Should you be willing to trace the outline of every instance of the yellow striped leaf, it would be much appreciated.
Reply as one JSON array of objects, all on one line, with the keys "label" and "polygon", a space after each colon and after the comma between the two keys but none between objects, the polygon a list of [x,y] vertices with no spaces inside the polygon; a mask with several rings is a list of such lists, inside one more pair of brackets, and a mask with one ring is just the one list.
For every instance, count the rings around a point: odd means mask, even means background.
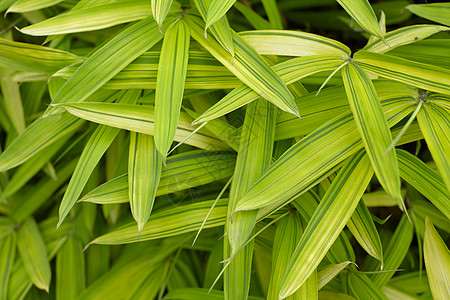
[{"label": "yellow striped leaf", "polygon": [[450,11],[450,3],[431,3],[429,4],[416,4],[408,5],[406,8],[413,13],[423,18],[431,20],[445,25],[450,26],[450,19],[449,15]]},{"label": "yellow striped leaf", "polygon": [[7,299],[8,284],[10,278],[13,265],[15,260],[16,250],[16,232],[12,232],[8,235],[0,238],[0,299]]},{"label": "yellow striped leaf", "polygon": [[162,161],[156,148],[154,140],[152,136],[140,133],[131,132],[129,156],[128,169],[128,180],[130,205],[132,214],[138,225],[138,236],[139,236],[150,215],[154,203],[154,199],[161,175]]},{"label": "yellow striped leaf", "polygon": [[368,72],[373,74],[393,80],[405,83],[412,86],[439,93],[450,94],[450,70],[434,66],[416,62],[384,54],[375,53],[362,50],[354,54],[354,62]]},{"label": "yellow striped leaf", "polygon": [[425,222],[426,222],[426,226],[424,238],[424,257],[428,280],[431,290],[434,299],[448,299],[450,296],[450,253],[446,245],[430,221],[428,217],[426,217]]},{"label": "yellow striped leaf", "polygon": [[173,0],[151,0],[151,8],[153,16],[156,22],[157,23],[161,33],[162,33],[162,28],[163,22],[167,15],[169,11],[172,4]]},{"label": "yellow striped leaf", "polygon": [[64,0],[18,0],[8,9],[6,13],[14,12],[19,13],[29,12],[32,11],[37,10],[51,6],[59,3],[63,1]]},{"label": "yellow striped leaf", "polygon": [[335,264],[328,266],[320,271],[319,271],[317,275],[318,279],[318,290],[319,290],[323,287],[350,264],[353,262],[347,261],[339,264]]},{"label": "yellow striped leaf", "polygon": [[159,64],[159,70],[156,84],[155,105],[155,126],[154,139],[156,147],[161,156],[165,159],[172,143],[176,132],[183,96],[188,60],[188,53],[190,37],[188,25],[182,20],[179,20],[166,31],[163,42]]},{"label": "yellow striped leaf", "polygon": [[368,158],[363,151],[359,151],[347,161],[338,174],[325,194],[314,214],[308,224],[302,237],[291,258],[285,274],[283,280],[278,297],[282,299],[294,293],[304,283],[317,267],[334,241],[343,229],[345,225],[350,218],[367,186],[372,178],[373,172]]},{"label": "yellow striped leaf", "polygon": [[189,14],[186,18],[190,28],[191,35],[198,42],[238,78],[265,99],[270,101],[285,111],[298,115],[298,110],[292,96],[286,86],[280,78],[262,57],[239,36],[233,32],[233,37],[235,45],[235,56],[233,57],[223,49],[219,45],[212,36],[208,36],[207,39],[203,36],[202,26],[203,22],[197,17]]}]

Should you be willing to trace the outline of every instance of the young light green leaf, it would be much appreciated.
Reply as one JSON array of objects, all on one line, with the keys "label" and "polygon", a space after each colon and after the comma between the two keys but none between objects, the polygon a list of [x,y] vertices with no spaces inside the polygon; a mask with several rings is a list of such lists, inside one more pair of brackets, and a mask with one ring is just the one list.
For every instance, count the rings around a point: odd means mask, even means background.
[{"label": "young light green leaf", "polygon": [[7,299],[8,284],[10,278],[13,265],[15,260],[16,248],[16,233],[12,231],[9,235],[0,238],[0,299]]},{"label": "young light green leaf", "polygon": [[[320,55],[338,55],[346,59],[350,56],[351,50],[345,45],[335,40],[318,35],[310,33],[286,30],[255,30],[251,31],[245,31],[238,34],[261,55],[301,56]],[[287,47],[280,47],[280,45],[284,45]]]},{"label": "young light green leaf", "polygon": [[236,1],[237,0],[212,0],[212,2],[210,6],[209,7],[205,23],[205,33],[208,28],[220,19],[225,16],[226,12],[231,8]]},{"label": "young light green leaf", "polygon": [[6,13],[14,12],[17,13],[21,13],[28,12],[41,9],[44,8],[57,4],[63,1],[64,0],[18,0],[8,9]]},{"label": "young light green leaf", "polygon": [[448,107],[444,107],[430,101],[430,103],[425,102],[417,117],[420,127],[432,156],[445,183],[449,192],[450,192],[450,126],[449,111]]},{"label": "young light green leaf", "polygon": [[8,69],[0,68],[0,85],[3,98],[1,99],[1,103],[5,111],[9,118],[14,129],[17,134],[21,134],[25,129],[26,125],[25,123],[25,119],[20,91],[18,83],[12,80],[11,76],[12,70]]},{"label": "young light green leaf", "polygon": [[410,26],[406,26],[392,31],[386,34],[385,37],[387,44],[382,41],[383,40],[378,39],[364,47],[363,50],[380,53],[384,53],[392,50],[400,46],[410,44],[426,38],[432,35],[441,31],[446,31],[450,30],[448,27],[441,26],[437,25],[414,25]]},{"label": "young light green leaf", "polygon": [[431,290],[434,299],[446,299],[450,297],[450,252],[442,239],[430,221],[428,217],[425,218],[426,228],[424,238],[424,256],[426,269]]},{"label": "young light green leaf", "polygon": [[265,99],[270,101],[285,111],[298,115],[298,110],[292,96],[284,83],[263,58],[237,34],[233,32],[233,38],[235,45],[235,54],[234,58],[218,45],[211,35],[207,39],[203,36],[202,29],[203,22],[197,17],[189,15],[185,17],[190,27],[191,36],[207,50],[245,84],[247,85]]},{"label": "young light green leaf", "polygon": [[[74,115],[87,120],[98,123],[131,131],[137,132],[150,135],[154,135],[154,110],[153,106],[148,106],[121,104],[100,103],[70,103],[66,104],[58,105]],[[226,144],[219,140],[206,130],[200,130],[185,142],[188,144],[205,149],[227,149]],[[192,119],[185,113],[180,113],[178,124],[174,139],[176,141],[181,141],[195,130],[195,127],[191,127]]]},{"label": "young light green leaf", "polygon": [[373,173],[370,162],[364,151],[361,150],[349,159],[339,172],[327,191],[307,226],[304,233],[291,258],[285,274],[283,280],[278,297],[282,299],[294,293],[307,279],[311,275],[327,252],[350,218],[372,177]]},{"label": "young light green leaf", "polygon": [[156,85],[155,104],[155,124],[154,141],[157,149],[164,161],[172,143],[176,132],[183,96],[188,60],[188,53],[190,37],[188,25],[182,20],[179,20],[166,31],[162,47],[159,63],[159,68]]},{"label": "young light green leaf", "polygon": [[17,245],[28,275],[35,286],[48,292],[51,279],[51,274],[50,265],[47,258],[47,253],[45,245],[35,220],[31,218],[24,222],[17,232]]},{"label": "young light green leaf", "polygon": [[71,53],[59,50],[27,43],[15,42],[0,38],[0,64],[1,66],[17,70],[36,72],[38,71],[47,72],[54,72],[68,65],[75,63],[80,62],[81,58]]},{"label": "young light green leaf", "polygon": [[148,220],[154,203],[154,199],[161,175],[162,161],[156,148],[153,137],[145,134],[131,132],[128,169],[128,180],[130,205],[132,214],[138,225],[138,238]]},{"label": "young light green leaf", "polygon": [[[66,102],[82,102],[96,91],[105,83],[132,61],[158,42],[162,37],[152,17],[148,17],[128,27],[115,36],[108,42],[88,58],[77,70],[74,74],[61,88],[56,95],[52,102],[52,104]],[[56,108],[50,107],[46,112],[47,115]]]},{"label": "young light green leaf", "polygon": [[389,55],[376,53],[362,50],[355,53],[353,61],[363,69],[370,73],[393,80],[405,83],[423,89],[440,93],[450,94],[450,70],[434,66],[416,62],[396,57]]},{"label": "young light green leaf", "polygon": [[334,264],[327,267],[318,272],[317,276],[318,278],[318,290],[319,290],[323,287],[329,282],[339,273],[343,270],[350,264],[353,262],[348,261],[338,264]]},{"label": "young light green leaf", "polygon": [[429,4],[416,4],[408,5],[406,8],[413,13],[423,18],[431,20],[445,25],[450,27],[450,16],[449,18],[450,10],[450,3],[431,3]]},{"label": "young light green leaf", "polygon": [[384,40],[383,35],[378,23],[377,18],[368,0],[337,0],[338,3],[345,9],[352,19],[356,21],[364,30],[381,39]]},{"label": "young light green leaf", "polygon": [[161,33],[162,33],[162,28],[163,22],[167,15],[169,11],[172,4],[173,0],[151,0],[151,7],[153,16],[156,22],[157,23]]},{"label": "young light green leaf", "polygon": [[25,131],[12,142],[8,147],[0,156],[0,171],[8,170],[26,161],[34,155],[40,150],[60,139],[72,133],[81,127],[84,122],[68,114],[62,114],[64,115],[50,116],[46,118],[37,120],[27,127]]},{"label": "young light green leaf", "polygon": [[78,237],[71,235],[57,253],[56,262],[56,299],[66,299],[70,300],[75,299],[82,293],[86,286],[86,277],[84,253],[82,251],[82,242]]},{"label": "young light green leaf", "polygon": [[[217,290],[209,290],[205,288],[182,288],[171,291],[164,296],[164,299],[169,300],[194,300],[198,299],[207,300],[221,300],[225,299],[223,291]],[[251,296],[247,299],[252,300],[262,300],[263,298]]]},{"label": "young light green leaf", "polygon": [[353,113],[357,128],[361,136],[365,148],[379,182],[389,195],[398,202],[399,207],[403,210],[405,209],[400,190],[400,177],[395,153],[392,149],[388,152],[388,148],[392,143],[392,137],[375,89],[371,81],[366,72],[356,65],[350,63],[342,69],[342,74],[345,88],[351,109]]}]

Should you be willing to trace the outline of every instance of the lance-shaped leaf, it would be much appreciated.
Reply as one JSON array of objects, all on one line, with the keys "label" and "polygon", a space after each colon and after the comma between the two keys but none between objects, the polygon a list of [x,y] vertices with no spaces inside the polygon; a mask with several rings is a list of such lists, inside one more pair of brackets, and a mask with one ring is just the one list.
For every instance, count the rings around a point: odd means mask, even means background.
[{"label": "lance-shaped leaf", "polygon": [[445,25],[450,26],[450,18],[448,17],[450,13],[450,3],[431,3],[429,4],[418,4],[408,5],[406,8],[413,13],[423,18],[431,20]]},{"label": "lance-shaped leaf", "polygon": [[214,38],[209,35],[206,39],[203,35],[202,26],[203,22],[197,16],[188,15],[186,18],[190,28],[191,35],[207,50],[245,84],[247,85],[265,99],[270,101],[283,110],[298,115],[298,110],[291,94],[286,86],[280,78],[262,57],[237,34],[233,32],[233,37],[235,45],[235,54],[234,58],[216,42]]},{"label": "lance-shaped leaf", "polygon": [[[179,289],[173,290],[168,293],[164,296],[164,299],[171,300],[194,300],[198,299],[207,300],[224,300],[224,295],[223,291],[217,290],[209,290],[206,288],[181,288]],[[252,296],[249,296],[248,300],[261,300],[264,298]]]},{"label": "lance-shaped leaf", "polygon": [[348,274],[348,285],[352,293],[358,299],[364,299],[366,298],[380,300],[388,300],[388,299],[381,289],[373,283],[367,275],[363,274]]},{"label": "lance-shaped leaf", "polygon": [[[146,106],[143,110],[143,106],[137,105],[102,103],[72,103],[68,104],[58,105],[63,107],[69,112],[81,118],[94,122],[127,130],[150,135],[154,135],[154,111],[153,106]],[[185,142],[190,145],[205,149],[223,149],[228,147],[224,143],[216,138],[206,130],[200,129]],[[174,139],[176,141],[182,141],[196,129],[190,126],[193,119],[185,113],[180,113],[178,124]]]},{"label": "lance-shaped leaf", "polygon": [[[224,15],[213,24],[209,28],[212,33],[216,38],[219,43],[226,49],[231,56],[234,56],[234,47],[232,31],[229,24],[226,16]],[[210,5],[213,0],[194,0],[195,4],[201,15],[205,23],[207,19],[208,10]]]},{"label": "lance-shaped leaf", "polygon": [[400,176],[407,182],[428,199],[438,208],[440,212],[450,219],[450,197],[443,180],[439,174],[418,158],[403,150],[397,150],[397,156],[400,172]]},{"label": "lance-shaped leaf", "polygon": [[51,279],[51,274],[50,265],[47,259],[47,254],[45,245],[35,220],[31,218],[25,221],[17,232],[17,243],[20,254],[25,266],[27,273],[34,285],[40,289],[45,290],[48,292]]},{"label": "lance-shaped leaf", "polygon": [[86,277],[84,253],[82,251],[82,241],[77,237],[72,234],[57,253],[56,262],[56,295],[57,299],[76,299],[82,293],[86,286]]},{"label": "lance-shaped leaf", "polygon": [[[235,153],[227,151],[205,151],[195,150],[171,156],[166,160],[166,167],[162,169],[160,182],[156,192],[156,196],[164,195],[221,180],[230,177],[233,173],[235,162]],[[126,174],[109,181],[99,186],[84,196],[80,201],[102,204],[125,203],[129,201],[128,182],[128,175]]]},{"label": "lance-shaped leaf", "polygon": [[183,20],[179,20],[166,31],[163,42],[159,64],[159,70],[156,84],[155,105],[155,128],[154,139],[156,147],[164,160],[169,150],[176,132],[183,96],[188,60],[188,53],[190,36],[188,26]]},{"label": "lance-shaped leaf", "polygon": [[226,13],[233,5],[236,1],[237,0],[212,0],[212,2],[209,7],[205,23],[206,23],[205,27],[205,31],[212,25],[223,17],[224,17]]},{"label": "lance-shaped leaf", "polygon": [[[318,35],[310,33],[296,31],[282,30],[255,30],[251,31],[245,31],[238,34],[261,55],[272,55],[295,56],[326,55],[338,55],[347,58],[351,55],[351,50],[345,45],[335,40]],[[285,45],[282,47],[279,45]]]},{"label": "lance-shaped leaf", "polygon": [[[79,102],[83,101],[97,90],[105,83],[132,61],[158,42],[162,37],[152,17],[148,17],[123,30],[93,54],[80,66],[74,74],[60,89],[51,103],[72,102]],[[54,108],[50,107],[46,112],[48,115]]]},{"label": "lance-shaped leaf", "polygon": [[13,265],[15,260],[16,248],[16,232],[11,232],[10,234],[4,237],[0,238],[0,299],[7,299],[8,285]]},{"label": "lance-shaped leaf", "polygon": [[0,64],[1,66],[17,70],[36,72],[38,71],[47,72],[54,72],[68,65],[81,61],[81,58],[71,53],[46,47],[25,43],[15,42],[0,38]]},{"label": "lance-shaped leaf", "polygon": [[317,273],[318,283],[318,290],[319,290],[323,287],[329,282],[352,262],[348,261],[339,264],[335,264],[328,266]]},{"label": "lance-shaped leaf", "polygon": [[[274,70],[286,84],[290,84],[310,75],[323,71],[329,71],[334,70],[342,64],[342,57],[334,55],[314,55],[316,56],[301,57],[288,60],[273,67]],[[260,97],[257,93],[247,86],[243,84],[229,93],[213,106],[206,111],[198,118],[193,122],[196,124],[209,121],[224,115],[255,100]]]},{"label": "lance-shaped leaf", "polygon": [[156,192],[161,176],[162,161],[156,148],[153,137],[149,135],[139,133],[131,132],[128,171],[129,194],[130,204],[132,214],[138,225],[138,235],[140,234],[150,215],[153,205]]},{"label": "lance-shaped leaf", "polygon": [[446,245],[430,221],[427,216],[425,220],[426,223],[424,239],[424,256],[428,280],[431,290],[434,299],[448,299],[450,296],[450,253]]},{"label": "lance-shaped leaf", "polygon": [[8,170],[24,162],[30,158],[43,148],[68,135],[79,129],[84,122],[68,114],[62,114],[64,115],[52,116],[37,120],[27,127],[25,131],[12,142],[8,147],[0,156],[0,171]]},{"label": "lance-shaped leaf", "polygon": [[364,151],[361,150],[349,159],[339,172],[324,196],[306,228],[304,233],[291,258],[285,274],[283,280],[278,297],[282,299],[294,293],[307,279],[312,274],[350,218],[372,177],[373,173],[370,162]]},{"label": "lance-shaped leaf", "polygon": [[14,70],[8,69],[0,68],[0,85],[3,98],[2,101],[2,107],[8,116],[13,128],[16,133],[20,134],[24,131],[26,126],[25,122],[25,118],[23,108],[22,100],[18,83],[12,80],[11,74]]},{"label": "lance-shaped leaf", "polygon": [[413,25],[411,26],[405,26],[387,33],[385,36],[386,42],[385,44],[382,40],[378,39],[367,45],[363,49],[368,51],[380,53],[384,53],[392,50],[400,46],[410,44],[426,38],[432,35],[441,31],[447,31],[450,29],[447,27],[436,25]]},{"label": "lance-shaped leaf", "polygon": [[352,19],[356,21],[364,30],[381,39],[384,39],[383,34],[380,28],[378,23],[377,18],[368,0],[337,0],[338,3],[345,9]]},{"label": "lance-shaped leaf", "polygon": [[153,16],[162,34],[162,28],[163,22],[167,15],[169,11],[172,4],[173,0],[151,0],[151,8]]},{"label": "lance-shaped leaf", "polygon": [[[215,200],[210,200],[176,207],[167,209],[163,211],[154,213],[150,216],[149,221],[144,227],[139,238],[139,242],[178,235],[198,230],[202,224],[212,205]],[[113,245],[131,243],[137,242],[138,240],[136,233],[135,223],[129,223],[95,239],[89,244],[102,244]],[[203,228],[208,228],[222,226],[225,224],[228,199],[220,199],[217,203],[214,209],[209,216]]]},{"label": "lance-shaped leaf", "polygon": [[[258,210],[240,212],[233,215],[234,209],[240,198],[251,186],[270,164],[272,156],[276,119],[275,110],[274,106],[261,98],[248,106],[242,130],[235,170],[233,176],[233,181],[230,190],[226,229],[227,235],[224,246],[224,252],[225,258],[231,257],[231,263],[225,271],[224,278],[225,292],[227,299],[247,299],[250,287],[251,269],[253,253],[253,242],[242,249],[245,243],[252,232],[256,221]],[[243,250],[237,254],[241,249]]]},{"label": "lance-shaped leaf", "polygon": [[[363,146],[362,142],[351,113],[351,112],[342,114],[326,123],[305,137],[289,149],[273,164],[261,176],[248,192],[241,198],[235,210],[248,210],[266,207],[272,205],[281,205],[326,173]],[[389,126],[394,125],[414,110],[415,102],[411,99],[403,98],[397,99],[386,99],[382,104]],[[417,131],[417,127],[413,127],[411,137],[403,136],[404,141],[419,139],[421,135]]]},{"label": "lance-shaped leaf", "polygon": [[383,254],[381,241],[377,230],[370,214],[364,202],[365,201],[360,201],[354,212],[347,225],[351,232],[354,237],[367,253],[381,262],[383,262]]},{"label": "lance-shaped leaf", "polygon": [[274,29],[283,29],[283,26],[278,6],[275,0],[261,0],[262,3],[267,16]]},{"label": "lance-shaped leaf", "polygon": [[450,70],[434,66],[416,62],[400,58],[385,54],[381,54],[362,50],[355,53],[353,61],[362,68],[368,72],[383,77],[393,80],[405,83],[412,86],[439,93],[450,94]]},{"label": "lance-shaped leaf", "polygon": [[[94,169],[119,132],[118,128],[101,125],[95,129],[95,130],[86,144],[67,188],[65,192],[59,208],[59,221],[57,226],[59,227],[66,217],[81,194]],[[140,90],[132,90],[125,93],[118,102],[127,103],[135,103],[140,94]]]},{"label": "lance-shaped leaf", "polygon": [[365,148],[379,182],[389,195],[398,202],[399,207],[404,211],[404,205],[401,194],[400,187],[400,177],[395,153],[392,149],[388,151],[388,147],[392,144],[392,137],[385,117],[375,89],[371,81],[366,72],[356,65],[350,63],[343,68],[342,73],[345,88],[350,106],[352,110],[357,128],[360,134]]},{"label": "lance-shaped leaf", "polygon": [[255,29],[260,30],[273,29],[272,25],[264,18],[261,16],[256,12],[247,6],[239,2],[235,2],[234,6],[246,19]]},{"label": "lance-shaped leaf", "polygon": [[[433,104],[430,98],[430,103],[425,103],[419,112],[417,117],[420,127],[432,156],[445,183],[449,192],[450,192],[450,124],[449,111],[448,107],[444,107],[434,103]],[[448,106],[448,101],[445,102]]]},{"label": "lance-shaped leaf", "polygon": [[13,12],[20,13],[32,11],[40,9],[54,5],[59,3],[63,1],[64,0],[18,0],[8,9],[7,13]]}]

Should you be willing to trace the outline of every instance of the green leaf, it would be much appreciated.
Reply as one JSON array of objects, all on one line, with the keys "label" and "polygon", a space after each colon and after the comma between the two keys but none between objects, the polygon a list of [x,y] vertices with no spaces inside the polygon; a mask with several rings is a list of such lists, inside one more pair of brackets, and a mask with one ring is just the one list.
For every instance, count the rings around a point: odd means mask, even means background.
[{"label": "green leaf", "polygon": [[155,144],[164,161],[172,143],[176,132],[183,96],[188,60],[188,53],[190,37],[188,25],[182,19],[172,26],[166,31],[162,47],[157,80],[156,84],[155,107]]},{"label": "green leaf", "polygon": [[246,19],[255,29],[259,30],[274,29],[270,23],[253,10],[250,8],[239,2],[235,2],[234,6]]},{"label": "green leaf", "polygon": [[441,31],[446,31],[450,30],[449,28],[443,26],[435,25],[413,25],[399,28],[390,32],[385,35],[386,43],[379,39],[378,39],[364,47],[363,49],[368,51],[380,53],[384,53],[392,50],[400,46],[410,44],[426,38],[432,35]]},{"label": "green leaf", "polygon": [[[188,189],[197,186],[206,184],[230,177],[233,173],[235,161],[235,156],[232,152],[226,151],[204,151],[196,150],[183,153],[169,157],[166,162],[166,168],[162,169],[160,182],[156,192],[156,196],[164,195]],[[102,204],[124,203],[129,201],[128,182],[128,177],[126,173],[101,185],[84,196],[80,201]]]},{"label": "green leaf", "polygon": [[237,34],[233,32],[233,38],[235,45],[235,56],[233,57],[219,46],[212,36],[205,38],[202,31],[202,21],[197,17],[189,15],[185,17],[190,27],[191,36],[198,42],[238,78],[265,99],[270,101],[285,111],[298,115],[298,110],[292,96],[284,83],[263,58]]},{"label": "green leaf", "polygon": [[42,149],[62,138],[71,134],[78,129],[79,129],[84,122],[68,114],[62,114],[64,115],[51,116],[37,120],[27,127],[25,131],[12,142],[8,147],[0,156],[0,171],[8,170],[26,161],[36,154]]},{"label": "green leaf", "polygon": [[38,71],[47,72],[54,72],[68,65],[81,61],[81,58],[71,53],[46,47],[25,43],[15,42],[0,38],[0,64],[1,66],[17,70],[36,72]]},{"label": "green leaf", "polygon": [[353,262],[348,261],[338,264],[334,264],[327,267],[318,272],[317,276],[318,278],[318,290],[319,290],[323,287],[329,282],[338,274],[343,270],[350,264]]},{"label": "green leaf", "polygon": [[[224,300],[224,292],[217,290],[213,290],[209,291],[208,289],[202,288],[182,288],[176,289],[171,291],[163,297],[166,300],[194,300],[198,299],[207,300]],[[261,300],[264,298],[250,296],[248,299],[251,300]]]},{"label": "green leaf", "polygon": [[[321,71],[326,71],[333,70],[342,64],[342,59],[340,56],[332,55],[317,55],[315,56],[301,57],[288,60],[273,67],[274,70],[286,84],[290,84],[303,78]],[[194,121],[194,124],[197,124],[209,121],[224,115],[234,110],[251,102],[260,97],[257,93],[247,86],[243,84],[229,93],[223,98]]]},{"label": "green leaf", "polygon": [[3,98],[1,102],[2,106],[9,118],[14,129],[16,133],[20,134],[24,131],[26,127],[22,101],[19,87],[19,83],[13,81],[11,77],[12,70],[0,68],[0,82],[1,90]]},{"label": "green leaf", "polygon": [[450,70],[445,69],[434,66],[416,62],[400,58],[385,54],[380,54],[362,50],[355,53],[353,61],[363,69],[370,73],[404,83],[427,90],[446,94],[450,94]]},{"label": "green leaf", "polygon": [[428,147],[441,175],[447,187],[447,189],[450,193],[450,128],[449,111],[448,107],[442,106],[430,99],[430,102],[425,102],[422,108],[416,116]]},{"label": "green leaf", "polygon": [[[195,231],[200,227],[214,200],[209,200],[191,204],[170,208],[160,212],[156,212],[150,216],[149,221],[144,227],[139,239],[140,242],[150,240],[173,236]],[[105,234],[93,240],[90,244],[105,244],[110,245],[132,243],[139,241],[136,232],[135,223],[129,223]],[[204,228],[223,226],[225,223],[228,199],[220,199],[206,222]]]},{"label": "green leaf", "polygon": [[281,18],[277,4],[275,0],[261,0],[262,3],[267,16],[274,29],[283,29],[283,26]]},{"label": "green leaf", "polygon": [[47,259],[47,254],[45,245],[35,220],[31,218],[24,222],[17,232],[17,245],[27,273],[34,285],[39,288],[48,292],[51,279],[51,274],[50,265]]},{"label": "green leaf", "polygon": [[[67,102],[82,102],[100,88],[104,84],[132,61],[158,42],[162,37],[152,17],[149,17],[128,27],[115,36],[86,60],[77,70],[74,74],[60,89],[53,100],[52,104]],[[46,112],[47,115],[56,108],[50,107]]]},{"label": "green leaf", "polygon": [[11,274],[13,264],[15,260],[16,248],[16,232],[11,232],[10,234],[4,237],[0,238],[0,299],[7,299],[8,284]]},{"label": "green leaf", "polygon": [[[94,122],[131,131],[137,132],[150,135],[154,135],[154,110],[153,106],[130,105],[126,104],[98,103],[67,103],[67,104],[58,105],[78,117]],[[206,149],[226,149],[227,147],[224,143],[216,138],[206,130],[199,130],[186,141],[187,144]],[[182,141],[195,130],[195,127],[191,127],[192,119],[186,113],[180,113],[178,124],[174,139],[176,141]]]},{"label": "green leaf", "polygon": [[154,203],[154,199],[161,175],[162,161],[156,148],[153,137],[148,135],[132,132],[130,139],[130,144],[128,170],[128,174],[129,196],[132,215],[136,221],[138,226],[138,238],[144,226],[148,220]]},{"label": "green leaf", "polygon": [[450,198],[442,177],[422,161],[416,157],[403,150],[397,150],[397,156],[400,172],[400,176],[428,199],[450,220]]},{"label": "green leaf", "polygon": [[[346,59],[351,55],[351,50],[345,45],[335,40],[318,35],[310,33],[286,30],[253,30],[238,33],[243,39],[261,55],[299,56],[322,55],[338,55]],[[280,47],[280,45],[286,45],[286,47]]]},{"label": "green leaf", "polygon": [[347,161],[338,174],[325,194],[314,214],[308,224],[302,237],[291,258],[285,274],[283,280],[278,297],[282,299],[294,293],[307,279],[311,275],[327,252],[350,218],[372,177],[373,173],[369,160],[363,151],[359,151]]},{"label": "green leaf", "polygon": [[428,279],[433,296],[436,299],[446,299],[450,297],[450,253],[446,245],[433,226],[428,217],[425,218],[426,226],[424,240],[424,256]]},{"label": "green leaf", "polygon": [[345,88],[351,109],[353,113],[357,128],[361,136],[364,146],[376,175],[380,183],[389,195],[398,202],[399,207],[403,210],[405,209],[400,190],[400,179],[397,160],[396,159],[395,151],[391,150],[388,151],[388,147],[392,144],[392,137],[385,117],[375,89],[371,81],[366,72],[356,65],[350,63],[342,69],[342,74]]},{"label": "green leaf", "polygon": [[212,2],[210,6],[209,7],[206,20],[205,31],[205,33],[207,28],[208,28],[223,17],[224,17],[226,13],[233,5],[236,1],[237,0],[212,0]]},{"label": "green leaf", "polygon": [[350,273],[348,277],[348,284],[350,289],[357,299],[368,299],[366,298],[377,300],[388,300],[388,299],[381,289],[372,282],[367,275],[363,274],[354,274]]},{"label": "green leaf", "polygon": [[84,253],[82,251],[82,243],[80,239],[73,235],[72,234],[57,253],[56,262],[56,299],[69,299],[67,300],[76,299],[82,293],[86,286],[86,277]]},{"label": "green leaf", "polygon": [[351,17],[354,20],[366,31],[371,34],[383,40],[384,38],[381,30],[378,23],[377,18],[368,0],[336,0],[347,12]]},{"label": "green leaf", "polygon": [[162,33],[162,30],[163,22],[167,15],[169,11],[172,4],[173,0],[151,0],[151,7],[153,16],[156,22],[157,23],[161,33]]},{"label": "green leaf", "polygon": [[408,5],[406,8],[413,13],[423,18],[431,20],[435,22],[450,26],[450,19],[449,15],[450,11],[450,3],[432,3],[430,4],[418,4]]},{"label": "green leaf", "polygon": [[32,11],[52,6],[59,3],[63,1],[64,0],[18,0],[8,9],[6,13],[14,12],[19,13],[29,12]]}]

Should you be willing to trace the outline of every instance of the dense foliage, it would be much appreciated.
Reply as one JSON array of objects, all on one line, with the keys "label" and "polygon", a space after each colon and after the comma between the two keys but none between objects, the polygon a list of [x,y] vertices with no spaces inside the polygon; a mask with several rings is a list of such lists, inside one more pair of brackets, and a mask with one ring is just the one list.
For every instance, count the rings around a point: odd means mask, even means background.
[{"label": "dense foliage", "polygon": [[450,299],[450,254],[447,246],[450,230],[450,21],[450,3],[413,3],[406,1],[328,0],[178,0],[1,0],[0,74],[0,299],[415,299]]}]

